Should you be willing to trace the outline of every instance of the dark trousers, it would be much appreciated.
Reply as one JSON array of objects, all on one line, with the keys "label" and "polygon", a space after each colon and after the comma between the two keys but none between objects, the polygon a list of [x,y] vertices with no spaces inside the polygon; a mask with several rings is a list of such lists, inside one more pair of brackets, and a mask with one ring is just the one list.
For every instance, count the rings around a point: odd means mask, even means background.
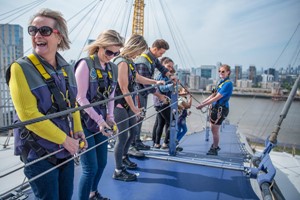
[{"label": "dark trousers", "polygon": [[[154,125],[153,134],[155,133],[155,142],[156,144],[160,144],[160,142],[163,131],[164,126],[166,126],[165,128],[166,132],[166,136],[164,140],[164,143],[167,144],[169,143],[170,131],[170,116],[171,108],[167,106],[170,106],[168,105],[163,105],[165,106],[156,107],[157,115],[157,126],[155,126]],[[154,128],[156,127],[156,129]]]},{"label": "dark trousers", "polygon": [[[114,150],[116,169],[122,169],[122,157],[127,155],[130,145],[135,136],[135,134],[137,130],[136,121],[136,117],[131,117],[135,114],[130,110],[131,109],[127,110],[124,108],[115,107],[114,111],[115,121],[118,125],[119,134],[117,138]],[[131,127],[129,130],[127,129]]]}]

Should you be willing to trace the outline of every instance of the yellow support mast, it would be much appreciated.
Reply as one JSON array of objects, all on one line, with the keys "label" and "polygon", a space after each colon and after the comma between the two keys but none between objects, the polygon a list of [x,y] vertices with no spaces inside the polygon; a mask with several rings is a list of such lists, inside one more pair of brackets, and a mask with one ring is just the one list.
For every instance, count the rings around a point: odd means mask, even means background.
[{"label": "yellow support mast", "polygon": [[144,33],[144,6],[145,8],[144,0],[135,0],[134,3],[134,10],[133,21],[132,30],[132,34],[136,34],[143,35]]}]

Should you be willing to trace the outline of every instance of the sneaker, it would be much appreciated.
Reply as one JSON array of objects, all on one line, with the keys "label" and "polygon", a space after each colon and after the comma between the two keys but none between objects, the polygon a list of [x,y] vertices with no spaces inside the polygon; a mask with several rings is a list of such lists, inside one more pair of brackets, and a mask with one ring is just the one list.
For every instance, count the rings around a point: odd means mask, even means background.
[{"label": "sneaker", "polygon": [[[221,148],[219,146],[216,148],[218,152],[219,150],[220,152]],[[211,148],[213,148],[213,144],[212,143]]]},{"label": "sneaker", "polygon": [[135,146],[137,150],[150,150],[150,146],[143,144],[145,143],[140,142],[136,142]]},{"label": "sneaker", "polygon": [[117,142],[113,139],[109,140],[108,141],[108,149],[113,149],[115,145],[115,142]]},{"label": "sneaker", "polygon": [[183,151],[183,148],[178,145],[176,147],[176,151],[180,151],[179,152]]},{"label": "sneaker", "polygon": [[206,155],[213,155],[217,156],[218,155],[218,151],[217,148],[210,148]]},{"label": "sneaker", "polygon": [[89,200],[111,200],[108,198],[104,197],[97,191],[96,191],[94,196],[89,198]]},{"label": "sneaker", "polygon": [[123,166],[124,164],[126,168],[129,169],[136,169],[137,168],[137,164],[129,160],[128,154],[126,157],[122,159]]},{"label": "sneaker", "polygon": [[141,158],[145,157],[145,154],[144,153],[139,151],[136,147],[132,146],[129,148],[127,155],[128,153],[129,156],[138,157],[136,158]]},{"label": "sneaker", "polygon": [[168,149],[169,148],[168,144],[163,143],[163,146],[162,144],[161,149]]},{"label": "sneaker", "polygon": [[135,174],[131,173],[128,172],[125,167],[123,167],[121,172],[117,173],[119,172],[114,171],[114,173],[112,177],[113,179],[123,181],[134,181],[138,178],[137,177]]},{"label": "sneaker", "polygon": [[155,144],[154,143],[153,148],[158,149],[162,148],[161,147],[161,145],[159,144]]}]

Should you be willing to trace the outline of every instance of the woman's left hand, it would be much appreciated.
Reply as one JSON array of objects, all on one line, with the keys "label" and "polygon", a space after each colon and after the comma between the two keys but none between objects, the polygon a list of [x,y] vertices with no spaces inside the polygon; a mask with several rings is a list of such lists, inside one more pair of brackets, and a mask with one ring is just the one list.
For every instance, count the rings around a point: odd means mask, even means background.
[{"label": "woman's left hand", "polygon": [[[88,143],[83,132],[79,131],[81,132],[78,132],[74,133],[74,139],[79,139],[79,146],[81,151],[83,151],[87,149],[88,147]],[[84,146],[81,146],[81,144],[84,144]]]},{"label": "woman's left hand", "polygon": [[116,123],[113,118],[107,118],[106,123],[111,127],[115,125],[116,125]]}]

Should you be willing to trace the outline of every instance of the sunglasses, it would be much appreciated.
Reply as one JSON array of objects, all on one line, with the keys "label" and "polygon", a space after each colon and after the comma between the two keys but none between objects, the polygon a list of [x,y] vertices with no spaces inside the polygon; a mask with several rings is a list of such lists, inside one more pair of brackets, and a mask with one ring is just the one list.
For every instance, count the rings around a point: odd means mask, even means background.
[{"label": "sunglasses", "polygon": [[220,71],[218,72],[223,74],[227,71],[223,71],[219,70]]},{"label": "sunglasses", "polygon": [[29,35],[34,36],[37,34],[38,31],[42,36],[49,36],[53,33],[57,33],[58,35],[59,31],[56,29],[52,29],[52,28],[47,26],[43,26],[39,28],[38,28],[35,26],[30,26],[29,25],[28,30]]},{"label": "sunglasses", "polygon": [[112,50],[104,49],[105,51],[104,50],[105,55],[110,57],[113,56],[118,56],[120,53],[120,51],[116,52],[110,51]]}]

